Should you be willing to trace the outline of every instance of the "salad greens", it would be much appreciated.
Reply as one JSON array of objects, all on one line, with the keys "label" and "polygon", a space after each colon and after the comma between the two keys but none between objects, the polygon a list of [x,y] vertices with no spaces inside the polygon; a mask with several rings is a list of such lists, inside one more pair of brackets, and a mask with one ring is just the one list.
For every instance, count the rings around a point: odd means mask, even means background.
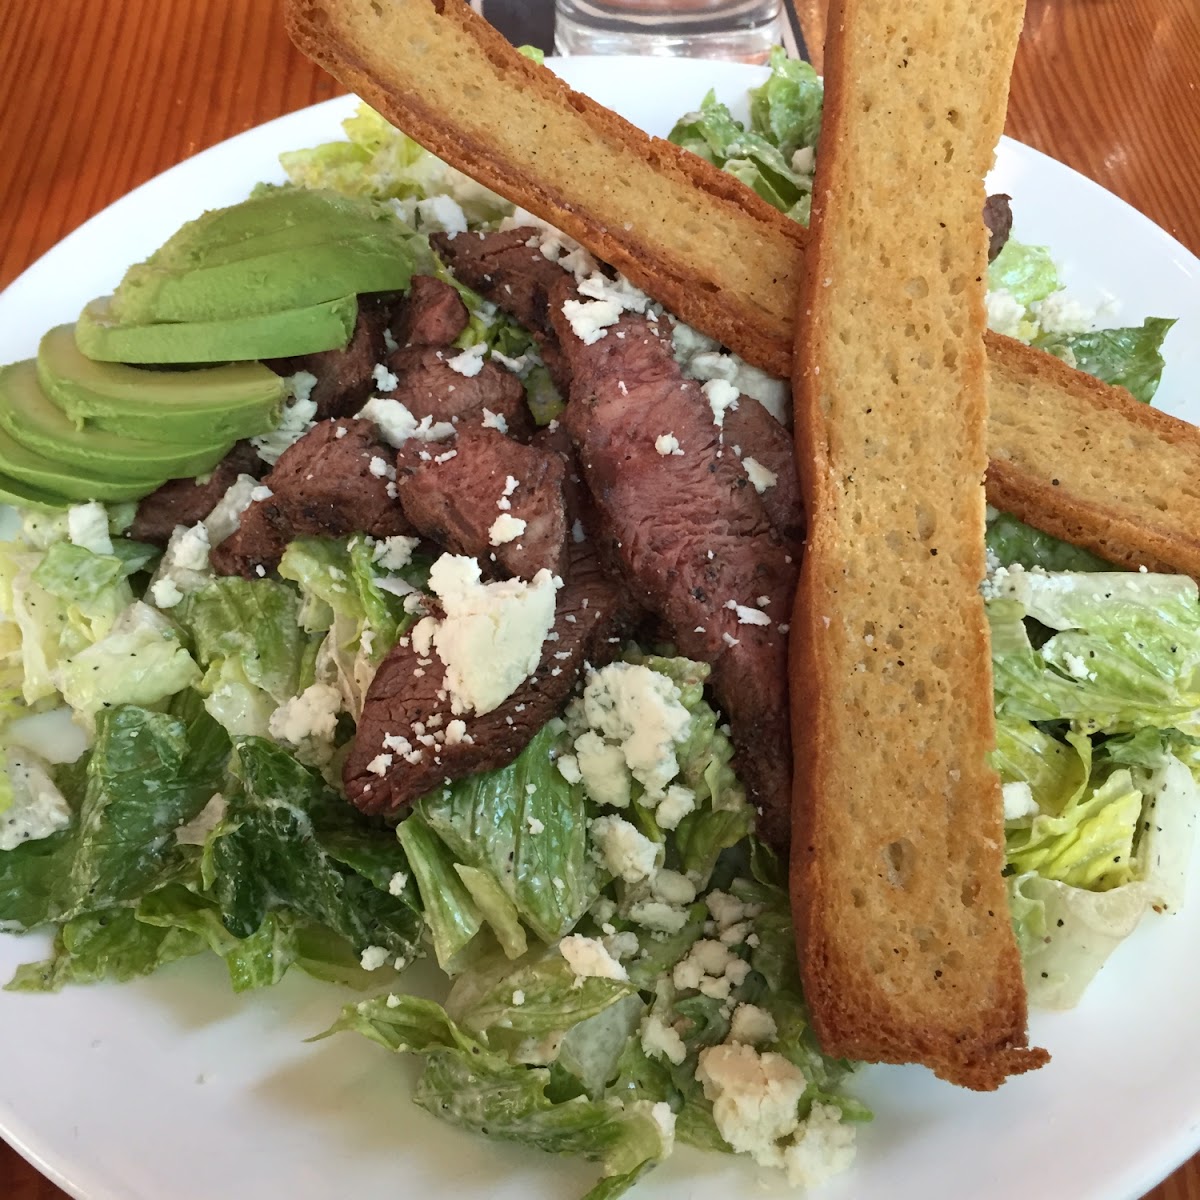
[{"label": "salad greens", "polygon": [[[723,1045],[771,1056],[799,1081],[796,1121],[829,1131],[872,1116],[847,1090],[855,1065],[821,1053],[803,1000],[783,869],[753,835],[754,814],[736,775],[728,730],[706,696],[707,665],[631,646],[506,766],[434,788],[397,826],[363,816],[338,793],[339,770],[377,665],[415,623],[431,563],[414,538],[298,538],[288,546],[275,579],[219,578],[175,537],[164,554],[126,538],[130,507],[87,504],[58,519],[27,513],[19,534],[0,546],[0,749],[0,930],[54,930],[50,958],[21,967],[8,987],[32,992],[148,974],[180,958],[210,953],[221,959],[237,992],[273,986],[292,968],[373,995],[348,1004],[324,1035],[349,1031],[423,1062],[414,1100],[438,1117],[488,1136],[595,1161],[602,1175],[587,1200],[618,1197],[671,1152],[674,1140],[728,1154],[735,1131],[702,1080],[701,1055]],[[1179,908],[1200,792],[1200,602],[1190,579],[1117,572],[1092,555],[997,513],[988,524],[990,617],[1010,903],[1033,1003],[1068,1007],[1146,911]],[[421,234],[494,228],[513,212],[502,199],[438,160],[365,106],[344,123],[347,140],[282,155],[291,187],[328,188],[389,203],[412,229],[415,264],[456,287],[471,313],[460,347],[482,345],[521,375],[535,419],[546,424],[563,406],[529,334],[447,273]],[[711,94],[676,124],[670,138],[734,175],[791,218],[807,222],[824,97],[818,76],[777,49],[766,82],[751,92],[748,128]],[[1149,319],[1140,328],[1097,330],[1072,307],[1048,250],[1010,241],[988,270],[993,322],[1149,402],[1160,378],[1167,320]],[[605,671],[634,672],[678,723],[678,736],[653,781],[595,700]],[[452,983],[441,1003],[407,994],[403,970],[429,954]],[[697,368],[742,370],[705,339],[681,326]],[[618,765],[605,775],[586,768],[589,757]]]}]

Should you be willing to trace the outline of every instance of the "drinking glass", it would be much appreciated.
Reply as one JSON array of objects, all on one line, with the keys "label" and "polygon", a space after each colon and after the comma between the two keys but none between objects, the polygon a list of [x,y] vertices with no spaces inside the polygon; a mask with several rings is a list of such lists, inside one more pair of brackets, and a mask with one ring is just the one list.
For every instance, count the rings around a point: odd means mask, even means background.
[{"label": "drinking glass", "polygon": [[638,54],[724,58],[763,63],[772,45],[782,41],[781,0],[556,0],[556,50],[563,54]]}]

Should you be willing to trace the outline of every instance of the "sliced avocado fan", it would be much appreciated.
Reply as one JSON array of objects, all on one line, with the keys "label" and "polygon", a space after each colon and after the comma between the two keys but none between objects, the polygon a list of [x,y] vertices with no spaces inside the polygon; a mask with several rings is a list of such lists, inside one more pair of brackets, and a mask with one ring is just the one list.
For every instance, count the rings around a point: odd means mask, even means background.
[{"label": "sliced avocado fan", "polygon": [[97,429],[79,429],[39,386],[36,363],[29,359],[0,369],[0,427],[20,445],[62,466],[78,468],[95,477],[124,482],[182,477],[208,471],[229,451],[232,441],[213,442],[210,437],[197,437],[191,442],[168,443],[145,441]]},{"label": "sliced avocado fan", "polygon": [[146,364],[191,364],[288,357],[346,347],[357,319],[357,297],[351,295],[320,305],[222,321],[124,325],[112,317],[108,297],[92,301],[84,309],[75,328],[76,345],[85,356],[99,361]]},{"label": "sliced avocado fan", "polygon": [[73,326],[62,325],[50,330],[40,341],[36,370],[41,388],[75,426],[153,442],[178,443],[192,448],[207,443],[230,443],[267,432],[278,425],[285,392],[284,380],[259,362],[247,362],[185,370],[156,370],[91,360],[78,350]]}]

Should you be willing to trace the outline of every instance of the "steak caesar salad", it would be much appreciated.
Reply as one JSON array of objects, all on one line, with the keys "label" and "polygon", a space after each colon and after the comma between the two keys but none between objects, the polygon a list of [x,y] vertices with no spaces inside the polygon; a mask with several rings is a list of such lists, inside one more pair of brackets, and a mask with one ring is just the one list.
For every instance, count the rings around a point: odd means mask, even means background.
[{"label": "steak caesar salad", "polygon": [[[0,774],[0,928],[55,931],[51,958],[21,967],[7,988],[33,993],[147,974],[191,954],[220,957],[238,993],[272,986],[293,968],[361,993],[331,1025],[425,1062],[413,1099],[436,1116],[484,1135],[599,1162],[593,1200],[620,1195],[680,1143],[750,1156],[806,1187],[849,1165],[865,1107],[853,1097],[854,1064],[821,1053],[800,988],[784,864],[790,824],[787,631],[805,532],[791,441],[789,387],[688,326],[572,240],[446,165],[364,106],[345,122],[346,140],[282,155],[289,181],[189,223],[70,326],[48,331],[35,359],[0,370],[0,493],[18,511],[0,557],[4,773]],[[984,590],[991,629],[1009,897],[1032,1004],[1068,1008],[1145,913],[1179,908],[1200,792],[1200,608],[1192,579],[1121,569],[993,510]],[[1170,320],[1114,329],[1062,287],[1051,252],[1012,240],[1007,197],[992,197],[988,310],[993,326],[1151,402]],[[807,221],[823,95],[812,69],[777,53],[743,125],[711,94],[670,135],[799,222]],[[405,971],[427,956],[446,976],[442,1004],[409,993]]]}]

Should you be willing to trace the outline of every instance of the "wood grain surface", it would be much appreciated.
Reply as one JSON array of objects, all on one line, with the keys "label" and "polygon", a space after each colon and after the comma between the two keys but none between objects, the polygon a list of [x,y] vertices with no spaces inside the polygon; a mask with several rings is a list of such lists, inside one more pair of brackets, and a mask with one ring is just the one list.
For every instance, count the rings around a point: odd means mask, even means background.
[{"label": "wood grain surface", "polygon": [[[47,3],[0,2],[0,288],[90,215],[179,160],[261,122],[338,93],[335,84],[294,50],[284,36],[274,0],[53,0]],[[1200,6],[1196,0],[1029,0],[1026,28],[1014,75],[1008,132],[1090,176],[1140,209],[1200,254]],[[60,1200],[65,1195],[0,1143],[0,1200]],[[1200,1155],[1152,1192],[1146,1200],[1200,1200]],[[825,26],[825,0],[797,2],[808,45],[818,59]]]}]

